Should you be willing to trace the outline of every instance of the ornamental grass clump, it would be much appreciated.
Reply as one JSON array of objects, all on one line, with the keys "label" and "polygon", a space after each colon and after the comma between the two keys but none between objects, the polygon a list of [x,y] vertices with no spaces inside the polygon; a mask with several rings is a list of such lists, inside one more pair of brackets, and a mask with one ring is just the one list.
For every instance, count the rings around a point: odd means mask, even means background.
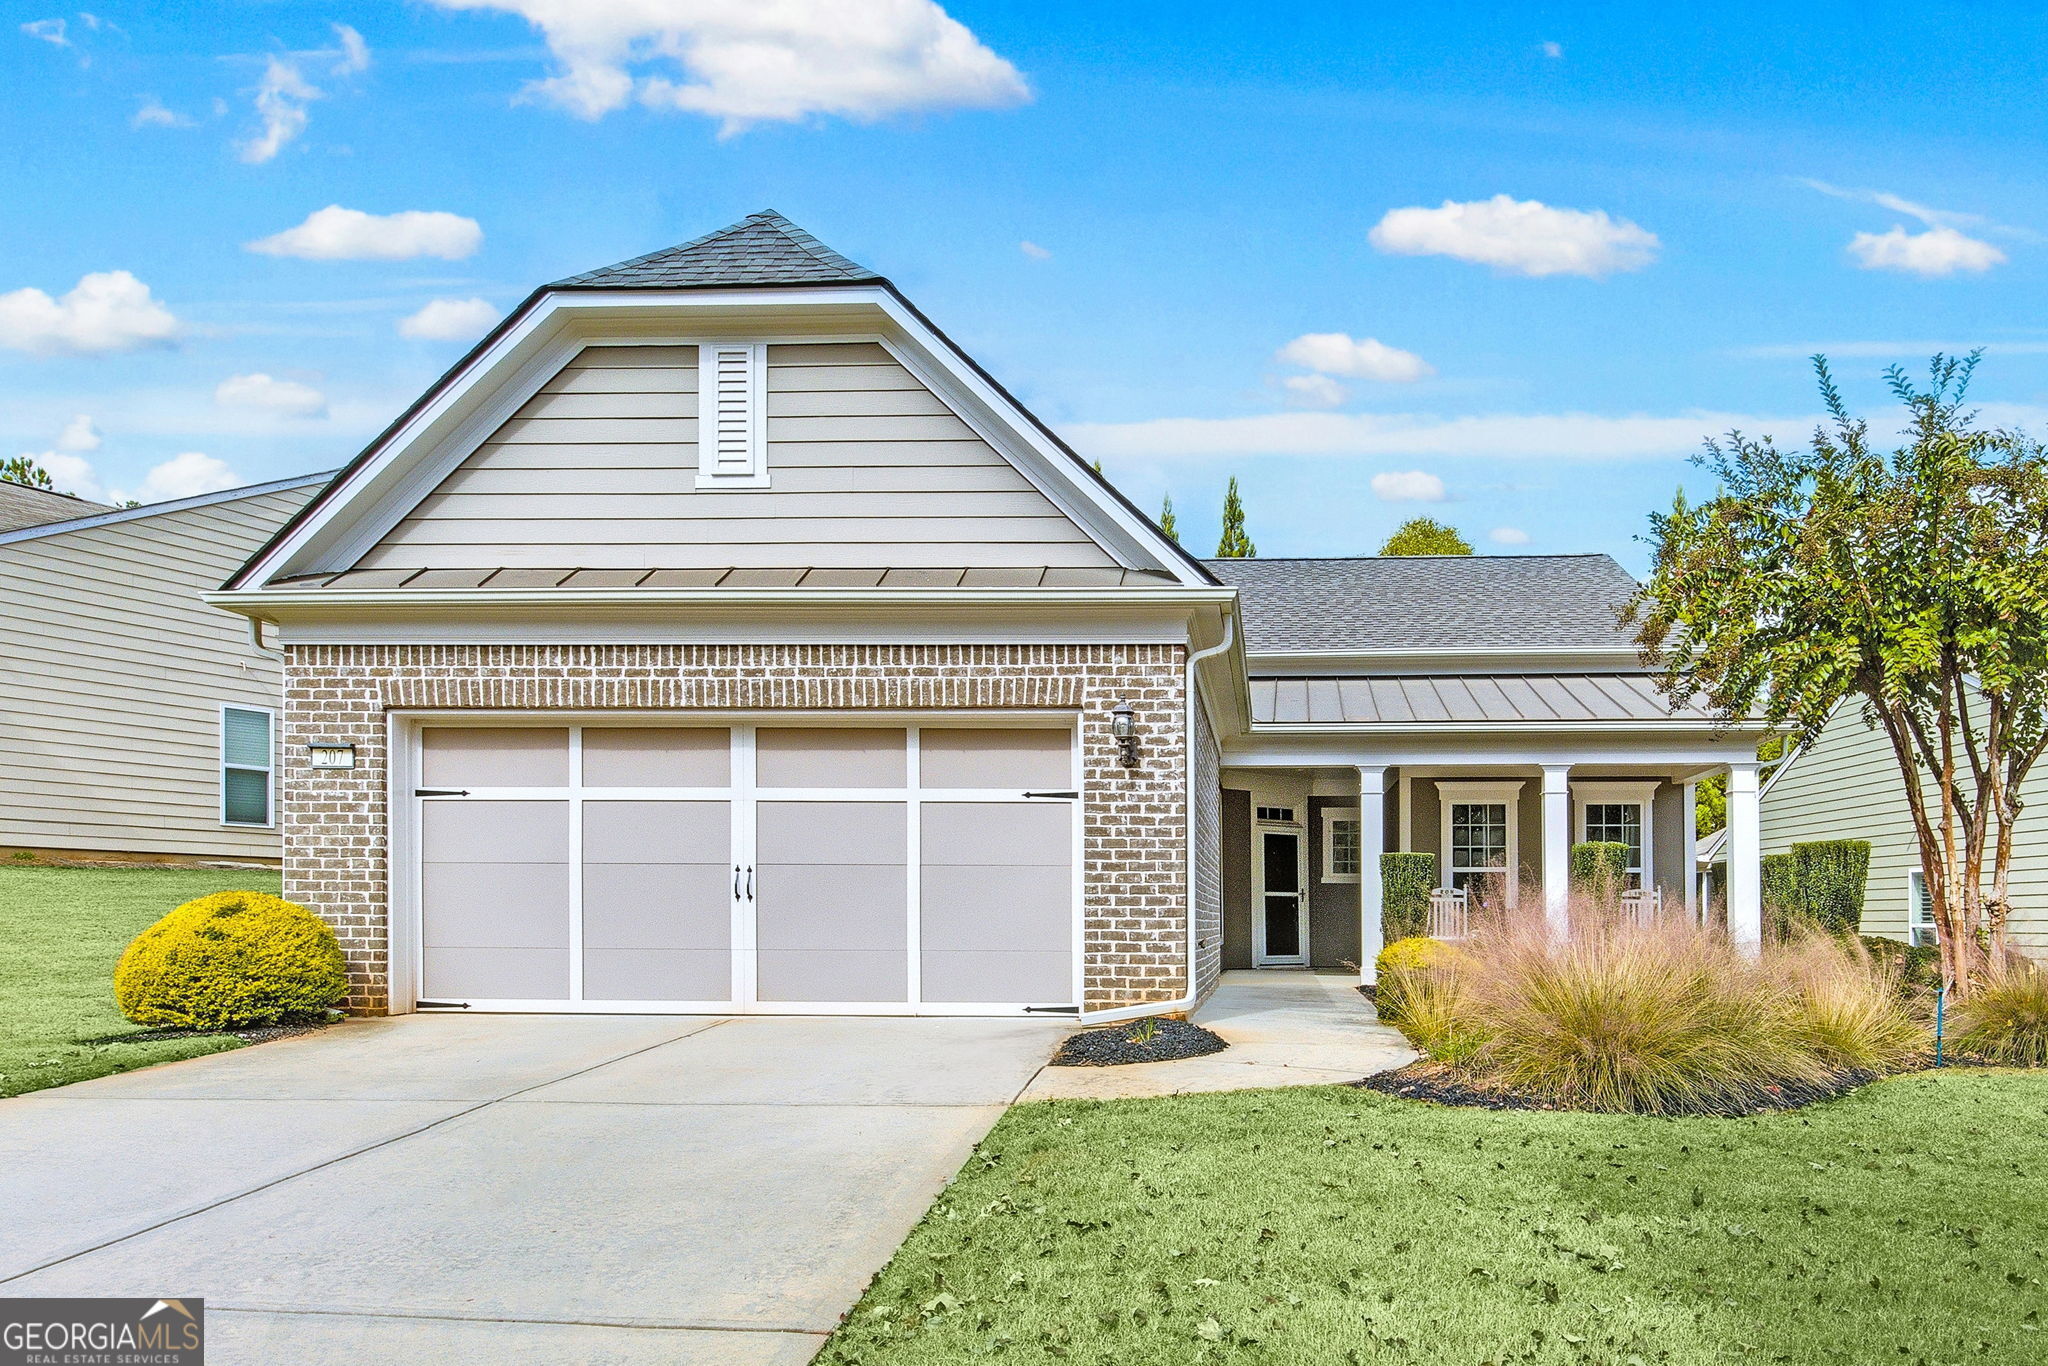
[{"label": "ornamental grass clump", "polygon": [[1859,947],[1819,933],[1805,935],[1759,959],[1745,955],[1723,935],[1674,918],[1642,925],[1582,898],[1572,908],[1572,935],[1554,938],[1541,917],[1525,916],[1480,930],[1453,955],[1425,968],[1396,971],[1399,1010],[1392,1018],[1438,1071],[1482,1096],[1573,1109],[1654,1114],[1739,1113],[1822,1095],[1915,1060],[1927,1038],[1889,974]]},{"label": "ornamental grass clump", "polygon": [[122,954],[114,972],[115,1000],[126,1017],[139,1024],[205,1030],[228,1029],[320,1018],[348,994],[345,958],[331,929],[316,915],[276,896],[252,891],[225,891],[186,902],[140,933]]},{"label": "ornamental grass clump", "polygon": [[2035,1067],[2048,1066],[2048,972],[2026,960],[2014,958],[1982,980],[1968,997],[1954,1006],[1949,1023],[1951,1045],[1960,1056],[1995,1065]]}]

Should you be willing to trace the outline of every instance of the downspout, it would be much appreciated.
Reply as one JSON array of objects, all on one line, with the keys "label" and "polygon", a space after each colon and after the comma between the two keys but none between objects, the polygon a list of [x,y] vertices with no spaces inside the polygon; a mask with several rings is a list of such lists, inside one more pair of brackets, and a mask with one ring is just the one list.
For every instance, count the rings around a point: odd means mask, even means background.
[{"label": "downspout", "polygon": [[1226,611],[1223,617],[1224,635],[1217,645],[1188,654],[1185,667],[1185,700],[1184,740],[1186,789],[1186,975],[1187,989],[1182,997],[1166,1002],[1157,1002],[1083,1014],[1083,1024],[1100,1024],[1158,1014],[1169,1014],[1192,1009],[1198,1002],[1197,976],[1198,938],[1196,892],[1196,868],[1197,846],[1194,830],[1197,786],[1195,756],[1197,707],[1199,703],[1197,668],[1202,661],[1231,649],[1234,643],[1234,615]]}]

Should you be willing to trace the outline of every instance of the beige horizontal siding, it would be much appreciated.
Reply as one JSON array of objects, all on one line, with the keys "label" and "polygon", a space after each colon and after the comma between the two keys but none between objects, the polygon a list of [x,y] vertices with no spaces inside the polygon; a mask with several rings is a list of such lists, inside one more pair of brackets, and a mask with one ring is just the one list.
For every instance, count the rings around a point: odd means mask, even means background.
[{"label": "beige horizontal siding", "polygon": [[589,346],[549,382],[356,565],[360,568],[586,567],[764,568],[1015,567],[1110,567],[1114,561],[911,373],[873,342],[770,345],[767,424],[769,489],[696,490],[696,350],[690,346]]},{"label": "beige horizontal siding", "polygon": [[[1865,896],[1864,931],[1903,938],[1909,922],[1909,874],[1921,864],[1903,779],[1884,734],[1866,726],[1854,702],[1839,709],[1816,742],[1774,781],[1762,801],[1763,852],[1786,852],[1794,843],[1827,839],[1866,839],[1873,845]],[[2026,806],[2017,829],[2008,891],[2013,907],[2012,934],[2017,945],[2038,956],[2048,956],[2048,773],[2038,769],[2021,788]]]},{"label": "beige horizontal siding", "polygon": [[201,602],[316,491],[308,487],[37,538],[0,548],[0,698],[0,844],[209,857],[277,857],[280,845],[275,831],[223,826],[219,820],[219,709],[223,704],[278,709],[281,683],[278,662],[251,647],[245,621]]}]

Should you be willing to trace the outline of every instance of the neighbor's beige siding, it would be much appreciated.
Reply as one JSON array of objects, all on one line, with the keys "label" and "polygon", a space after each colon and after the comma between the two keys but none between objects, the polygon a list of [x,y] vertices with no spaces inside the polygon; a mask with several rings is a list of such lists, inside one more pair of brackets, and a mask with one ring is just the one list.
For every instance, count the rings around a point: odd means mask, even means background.
[{"label": "neighbor's beige siding", "polygon": [[1110,566],[1113,560],[925,386],[874,343],[776,344],[768,347],[767,489],[696,490],[697,355],[695,346],[604,346],[585,349],[359,562],[358,568],[682,568]]},{"label": "neighbor's beige siding", "polygon": [[281,662],[252,648],[246,620],[201,603],[198,594],[218,588],[318,487],[309,486],[0,545],[0,797],[0,846],[213,857],[278,857],[277,831],[221,825],[219,708],[226,704],[278,709],[281,697]]},{"label": "neighbor's beige siding", "polygon": [[[1873,854],[1865,896],[1864,931],[1903,938],[1909,923],[1909,875],[1920,863],[1903,780],[1885,735],[1866,726],[1855,703],[1843,704],[1815,742],[1772,782],[1762,801],[1762,852],[1786,853],[1794,843],[1830,839],[1867,839]],[[2038,769],[2022,788],[2027,808],[2018,827],[2010,885],[2015,943],[2037,956],[2048,953],[2048,774]]]}]

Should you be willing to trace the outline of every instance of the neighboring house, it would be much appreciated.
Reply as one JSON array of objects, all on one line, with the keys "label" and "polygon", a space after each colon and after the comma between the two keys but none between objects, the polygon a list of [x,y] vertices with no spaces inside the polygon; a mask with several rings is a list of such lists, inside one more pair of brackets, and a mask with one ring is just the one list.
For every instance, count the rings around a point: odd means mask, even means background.
[{"label": "neighboring house", "polygon": [[0,534],[113,510],[108,506],[36,486],[0,479]]},{"label": "neighboring house", "polygon": [[[0,486],[0,549],[0,851],[29,850],[75,858],[277,860],[281,851],[275,816],[276,714],[281,698],[281,659],[252,640],[249,624],[224,616],[201,599],[305,503],[327,476],[313,475],[126,510],[12,485]],[[32,511],[54,512],[37,523],[18,520]]]},{"label": "neighboring house", "polygon": [[[1761,806],[1763,853],[1783,853],[1799,842],[1840,839],[1868,839],[1872,848],[1864,902],[1863,932],[1924,944],[1935,943],[1932,907],[1921,883],[1921,861],[1902,776],[1886,736],[1864,722],[1861,705],[1853,698],[1840,705],[1811,745],[1799,747],[1773,774],[1765,786]],[[2048,956],[2048,822],[2048,772],[2038,768],[2020,787],[2024,810],[2016,829],[2008,892],[2013,908],[2010,930],[2014,946],[2037,957]],[[1929,780],[1927,798],[1938,811],[1938,796]]]},{"label": "neighboring house", "polygon": [[[1736,823],[1755,847],[1754,735],[1665,707],[1613,622],[1633,583],[1605,557],[1209,562],[1185,554],[884,280],[768,213],[690,243],[540,288],[241,569],[213,601],[276,629],[285,655],[285,890],[334,924],[351,958],[358,1011],[458,1005],[486,1009],[1126,1015],[1186,1007],[1229,965],[1368,962],[1377,947],[1380,851],[1441,847],[1450,883],[1563,911],[1566,846],[1583,831],[1633,842],[1642,879],[1682,890],[1692,780],[1733,763]],[[1756,934],[1754,861],[1730,924]]]}]

